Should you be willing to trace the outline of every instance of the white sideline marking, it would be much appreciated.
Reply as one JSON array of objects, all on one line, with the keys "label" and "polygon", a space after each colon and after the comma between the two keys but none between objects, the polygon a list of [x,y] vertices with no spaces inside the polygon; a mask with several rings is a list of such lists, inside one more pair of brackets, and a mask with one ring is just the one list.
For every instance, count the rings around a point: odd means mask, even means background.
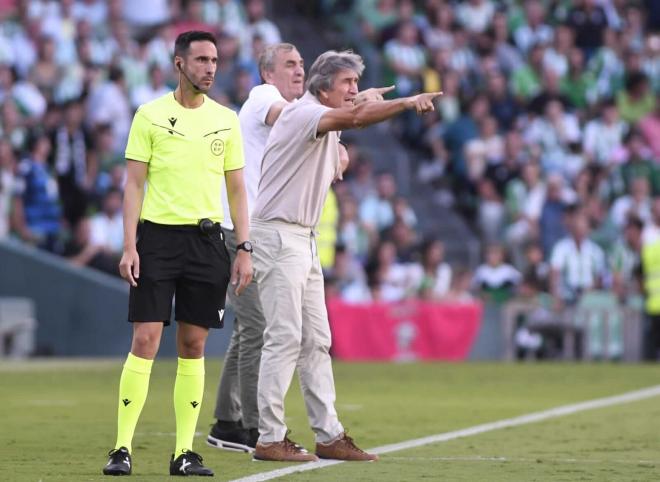
[{"label": "white sideline marking", "polygon": [[630,464],[660,465],[660,460],[638,460],[632,459],[628,460],[608,459],[587,459],[565,458],[547,458],[543,457],[529,458],[514,458],[495,456],[466,456],[444,457],[403,457],[391,456],[387,460],[414,461],[436,461],[459,462],[484,462],[535,463],[541,462],[548,463],[564,463],[587,464],[600,464],[607,463]]},{"label": "white sideline marking", "polygon": [[[366,450],[371,453],[382,454],[400,451],[439,442],[443,442],[505,428],[518,426],[542,421],[585,411],[638,401],[660,395],[660,385],[650,387],[617,395],[557,407],[516,417],[478,425],[460,430],[449,432],[382,446]],[[257,474],[231,481],[232,482],[258,482],[270,480],[294,473],[308,471],[344,463],[343,461],[331,460],[325,460],[317,462],[311,462]]]}]

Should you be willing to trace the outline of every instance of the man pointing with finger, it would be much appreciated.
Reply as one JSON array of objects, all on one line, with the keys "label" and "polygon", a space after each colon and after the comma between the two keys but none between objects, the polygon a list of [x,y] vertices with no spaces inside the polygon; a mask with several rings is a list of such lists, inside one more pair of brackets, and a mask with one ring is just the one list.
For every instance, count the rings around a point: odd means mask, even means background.
[{"label": "man pointing with finger", "polygon": [[169,475],[213,475],[192,446],[204,389],[204,348],[209,329],[222,327],[226,291],[231,278],[232,288],[238,295],[250,283],[252,275],[251,254],[245,250],[238,253],[231,267],[220,224],[224,216],[220,198],[223,176],[226,182],[230,211],[238,243],[248,241],[248,222],[243,171],[244,163],[242,141],[238,118],[234,112],[218,104],[205,95],[213,83],[217,61],[217,50],[214,36],[206,32],[190,31],[178,36],[175,43],[175,66],[179,74],[179,84],[176,90],[139,107],[134,117],[126,150],[127,170],[124,204],[124,250],[120,265],[120,273],[130,284],[128,320],[133,323],[132,344],[120,378],[117,441],[103,470],[104,475],[129,475],[132,470],[132,437],[146,399],[152,364],[158,350],[164,324],[169,324],[173,296],[176,296],[175,318],[177,322],[176,343],[179,357],[174,392],[176,427],[176,447],[169,466]]},{"label": "man pointing with finger", "polygon": [[[251,234],[255,241],[254,260],[259,292],[266,320],[258,386],[259,438],[254,455],[255,459],[279,461],[309,461],[321,458],[370,461],[378,458],[358,448],[346,433],[335,411],[335,389],[329,353],[331,338],[324,298],[323,278],[316,247],[315,230],[331,182],[341,174],[339,132],[346,129],[361,128],[390,118],[410,108],[420,113],[434,110],[433,101],[440,93],[425,94],[388,101],[381,100],[386,89],[372,89],[370,100],[356,104],[359,78],[364,68],[361,57],[351,52],[327,51],[316,60],[308,74],[307,91],[298,102],[285,106],[270,133],[262,162],[259,189],[251,221]],[[297,367],[310,423],[316,436],[316,455],[311,454],[289,439],[284,417],[284,398]]]}]

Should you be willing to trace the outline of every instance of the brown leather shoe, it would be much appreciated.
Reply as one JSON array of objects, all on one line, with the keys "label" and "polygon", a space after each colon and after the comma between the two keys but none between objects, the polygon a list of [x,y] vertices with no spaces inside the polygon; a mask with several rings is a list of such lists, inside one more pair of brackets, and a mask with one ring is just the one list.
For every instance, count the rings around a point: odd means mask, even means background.
[{"label": "brown leather shoe", "polygon": [[319,458],[326,459],[333,459],[349,461],[375,461],[379,459],[378,455],[367,453],[355,445],[352,438],[344,432],[337,438],[327,443],[316,442],[316,454]]},{"label": "brown leather shoe", "polygon": [[310,453],[301,446],[292,441],[286,435],[284,440],[280,442],[265,443],[257,442],[253,456],[254,459],[268,461],[284,461],[303,462],[318,461],[318,457]]}]

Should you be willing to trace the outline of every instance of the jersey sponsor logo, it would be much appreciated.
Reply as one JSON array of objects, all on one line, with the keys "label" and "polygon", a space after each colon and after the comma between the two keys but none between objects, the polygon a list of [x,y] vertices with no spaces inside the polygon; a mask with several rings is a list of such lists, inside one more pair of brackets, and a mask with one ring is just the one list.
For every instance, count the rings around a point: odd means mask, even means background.
[{"label": "jersey sponsor logo", "polygon": [[169,124],[170,122],[171,127],[174,127],[177,121],[177,118],[173,117],[169,117],[171,118],[168,118]]},{"label": "jersey sponsor logo", "polygon": [[211,150],[212,154],[216,156],[220,156],[224,151],[224,142],[220,139],[214,139],[211,144]]}]

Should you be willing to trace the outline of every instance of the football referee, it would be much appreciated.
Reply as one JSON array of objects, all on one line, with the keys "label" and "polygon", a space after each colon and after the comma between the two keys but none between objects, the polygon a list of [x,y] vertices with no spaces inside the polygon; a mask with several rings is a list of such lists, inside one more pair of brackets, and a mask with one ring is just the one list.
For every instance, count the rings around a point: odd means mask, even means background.
[{"label": "football referee", "polygon": [[[174,390],[176,426],[176,447],[169,466],[171,475],[213,475],[212,471],[202,464],[202,458],[191,449],[202,400],[204,384],[204,348],[209,329],[222,327],[226,291],[230,282],[238,295],[252,279],[252,264],[250,252],[240,249],[248,239],[247,203],[243,174],[244,161],[241,135],[237,115],[205,95],[214,81],[217,59],[215,36],[207,32],[190,31],[179,34],[175,43],[174,62],[179,75],[177,90],[139,107],[134,117],[126,150],[127,174],[124,203],[124,249],[119,272],[130,284],[129,319],[133,324],[133,340],[119,383],[118,431],[116,444],[103,471],[107,475],[129,475],[132,469],[131,444],[135,428],[146,399],[151,368],[159,347],[163,326],[169,324],[173,296],[176,295],[175,313],[178,366]],[[231,267],[220,224],[223,219],[221,188],[223,175],[226,182],[230,210],[238,245],[236,260]]]}]

